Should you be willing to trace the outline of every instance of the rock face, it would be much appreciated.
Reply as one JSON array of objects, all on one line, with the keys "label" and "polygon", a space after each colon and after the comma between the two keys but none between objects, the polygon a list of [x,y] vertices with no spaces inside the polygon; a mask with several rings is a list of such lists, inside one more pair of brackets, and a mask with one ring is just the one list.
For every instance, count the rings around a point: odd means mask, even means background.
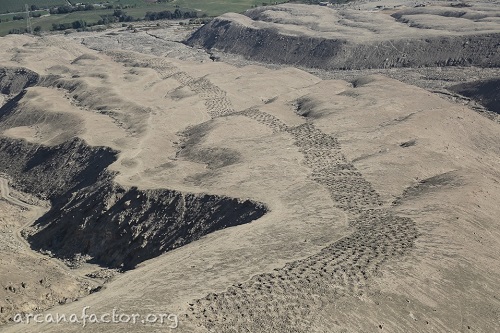
[{"label": "rock face", "polygon": [[376,68],[469,65],[491,67],[500,65],[500,25],[495,18],[499,11],[476,5],[465,8],[438,7],[402,9],[398,11],[358,11],[350,9],[337,10],[325,7],[300,5],[282,5],[249,10],[244,15],[234,14],[227,14],[220,16],[198,30],[186,41],[188,45],[242,55],[248,59],[265,62],[326,69],[357,69]]},{"label": "rock face", "polygon": [[98,178],[102,176],[106,167],[115,160],[115,153],[107,148],[91,148],[80,139],[74,139],[58,146],[52,147],[46,147],[34,144],[29,144],[20,140],[15,140],[7,138],[0,138],[0,158],[2,171],[13,177],[16,188],[41,198],[56,201],[63,195],[69,192],[76,191],[89,186],[96,182]]},{"label": "rock face", "polygon": [[24,68],[0,68],[0,93],[5,95],[9,95],[14,96],[20,93],[26,88],[35,84],[38,82],[39,78],[38,74],[34,72]]},{"label": "rock face", "polygon": [[[186,244],[217,230],[250,222],[263,216],[267,210],[263,204],[245,200],[213,195],[183,193],[166,189],[140,190],[134,187],[125,188],[113,182],[114,173],[107,170],[108,166],[116,161],[117,152],[107,147],[92,147],[80,138],[74,138],[55,146],[47,146],[2,136],[0,140],[0,172],[13,177],[13,186],[20,190],[51,201],[53,207],[34,224],[34,230],[28,239],[34,248],[51,252],[60,258],[72,260],[76,257],[85,257],[95,263],[108,267],[130,269],[139,263]],[[16,70],[9,80],[4,80],[8,72],[3,70],[0,82],[9,81],[4,87],[9,92],[18,94],[0,109],[0,121],[6,126],[15,122],[9,118],[15,118],[19,100],[25,95],[24,87],[36,83],[35,75],[27,76],[28,71]]]}]

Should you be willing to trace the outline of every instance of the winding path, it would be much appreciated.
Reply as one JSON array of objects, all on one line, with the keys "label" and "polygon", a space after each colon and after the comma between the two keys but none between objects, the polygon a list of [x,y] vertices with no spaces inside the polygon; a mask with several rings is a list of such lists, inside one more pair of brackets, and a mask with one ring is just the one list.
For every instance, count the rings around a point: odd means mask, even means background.
[{"label": "winding path", "polygon": [[92,289],[102,285],[102,282],[77,273],[62,262],[58,260],[42,254],[31,249],[29,242],[22,236],[22,231],[31,225],[48,210],[44,207],[30,204],[12,196],[10,194],[9,180],[7,179],[5,174],[0,173],[0,199],[4,199],[11,204],[21,207],[21,208],[29,211],[29,215],[28,221],[16,229],[13,233],[14,239],[20,243],[25,250],[27,255],[39,260],[47,261],[47,260],[57,266],[68,274],[73,276],[77,280],[82,282]]}]

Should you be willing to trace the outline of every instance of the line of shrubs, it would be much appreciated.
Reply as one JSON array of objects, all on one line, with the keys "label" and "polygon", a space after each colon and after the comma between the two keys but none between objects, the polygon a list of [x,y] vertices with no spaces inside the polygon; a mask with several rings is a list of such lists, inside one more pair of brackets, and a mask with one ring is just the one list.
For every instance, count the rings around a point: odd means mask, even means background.
[{"label": "line of shrubs", "polygon": [[195,11],[183,11],[179,9],[175,9],[175,11],[173,12],[167,10],[159,12],[147,12],[145,16],[145,20],[151,21],[165,19],[180,19],[197,18],[199,14]]},{"label": "line of shrubs", "polygon": [[[150,21],[166,19],[193,19],[198,18],[198,13],[195,11],[184,11],[178,8],[172,12],[167,10],[159,12],[147,12],[144,18],[137,19],[129,15],[124,11],[120,9],[115,9],[114,13],[109,15],[101,15],[101,18],[95,23],[88,23],[82,20],[75,21],[71,23],[52,24],[52,30],[57,31],[71,29],[84,29],[96,25],[106,25],[111,23],[124,22],[131,22],[145,20]],[[201,16],[206,17],[206,13]]]},{"label": "line of shrubs", "polygon": [[[144,20],[148,21],[152,21],[165,19],[169,20],[184,19],[194,19],[198,18],[198,12],[190,10],[185,11],[178,8],[173,11],[147,12],[144,18],[137,19],[129,15],[121,9],[115,9],[113,14],[101,15],[101,17],[96,23],[89,23],[83,20],[79,20],[68,23],[53,23],[51,30],[54,31],[59,31],[71,29],[81,30],[96,25],[106,25],[111,23],[124,22],[131,22]],[[26,32],[26,29],[11,29],[8,34],[22,34]],[[41,31],[41,27],[38,26],[35,28],[37,33]],[[204,13],[201,17],[207,17]],[[25,19],[22,15],[20,19]]]},{"label": "line of shrubs", "polygon": [[112,9],[115,7],[111,4],[104,4],[103,6],[99,6],[97,7],[92,4],[80,4],[73,6],[67,5],[63,6],[53,7],[49,9],[50,14],[65,14],[78,11],[89,11],[99,9]]},{"label": "line of shrubs", "polygon": [[[12,18],[13,21],[20,20],[24,20],[26,18],[25,14],[16,14],[18,15],[14,15]],[[30,17],[36,18],[41,17],[42,14],[38,12],[30,12]],[[8,22],[8,19],[4,21]],[[2,22],[1,19],[0,22]]]},{"label": "line of shrubs", "polygon": [[[25,27],[24,29],[13,29],[9,30],[8,34],[21,34],[28,33],[28,31]],[[42,29],[41,26],[37,26],[33,28],[33,32],[36,34],[41,32]]]}]

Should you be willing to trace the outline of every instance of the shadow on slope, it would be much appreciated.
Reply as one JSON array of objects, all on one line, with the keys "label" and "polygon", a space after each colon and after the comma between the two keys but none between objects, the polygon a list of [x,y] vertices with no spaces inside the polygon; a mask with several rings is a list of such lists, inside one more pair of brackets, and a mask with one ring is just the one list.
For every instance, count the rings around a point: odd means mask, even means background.
[{"label": "shadow on slope", "polygon": [[448,88],[448,89],[461,95],[468,97],[477,102],[485,107],[489,110],[498,114],[500,114],[500,78],[496,78],[498,79],[483,80],[460,84]]},{"label": "shadow on slope", "polygon": [[[140,190],[136,188],[124,188],[113,182],[114,175],[106,168],[116,160],[117,152],[107,147],[91,147],[78,137],[51,147],[0,136],[0,172],[9,174],[13,179],[13,187],[51,201],[52,208],[32,226],[28,239],[35,250],[49,251],[57,257],[75,262],[81,258],[90,262],[113,268],[132,269],[138,264],[175,248],[185,245],[210,233],[228,227],[248,223],[262,216],[268,211],[263,204],[251,201],[206,194],[193,194],[164,189],[150,190]],[[19,93],[0,109],[0,124],[8,124],[11,117],[15,117],[18,104],[25,95],[25,90],[16,89]]]}]

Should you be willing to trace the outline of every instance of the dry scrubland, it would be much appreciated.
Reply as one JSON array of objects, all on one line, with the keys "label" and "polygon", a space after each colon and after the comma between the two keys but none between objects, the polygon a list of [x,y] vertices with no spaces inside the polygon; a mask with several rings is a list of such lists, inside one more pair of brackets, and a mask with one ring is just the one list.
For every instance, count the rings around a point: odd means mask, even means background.
[{"label": "dry scrubland", "polygon": [[[491,7],[487,27],[479,21],[477,29],[461,19],[439,14],[456,7],[428,6],[417,10],[403,5],[388,15],[382,11],[370,12],[378,2],[334,12],[329,8],[286,5],[248,12],[252,23],[242,16],[226,15],[193,34],[187,44],[210,46],[210,53],[178,43],[191,34],[180,25],[130,30],[36,37],[10,36],[0,39],[0,135],[0,255],[0,318],[4,323],[13,313],[49,310],[53,313],[79,313],[88,305],[93,313],[106,313],[115,308],[124,313],[178,313],[182,332],[495,332],[500,318],[500,276],[499,263],[500,129],[495,112],[498,77],[495,46],[498,18],[492,3],[459,9],[469,12]],[[470,37],[470,41],[484,46],[470,63],[493,68],[404,68],[413,62],[388,61],[369,71],[362,65],[367,58],[374,68],[381,57],[361,52],[377,34],[376,43],[387,43],[389,33],[407,14],[433,27],[405,25],[400,38],[427,39]],[[353,51],[341,60],[356,71],[335,71],[336,66],[311,69],[288,67],[292,64],[316,66],[307,62],[318,47],[306,48],[300,61],[257,65],[249,60],[264,60],[266,52],[298,60],[292,50],[279,51],[267,42],[245,58],[237,56],[261,34],[239,24],[273,27],[273,41],[321,32],[336,37],[339,21]],[[163,325],[91,324],[87,326],[38,324],[29,326],[7,323],[0,330],[7,332],[142,332],[165,331]],[[438,52],[421,61],[427,65],[446,64]],[[321,21],[322,10],[342,16],[343,20]],[[325,64],[335,64],[339,58],[324,56]],[[374,33],[359,34],[362,25]],[[290,22],[292,13],[303,20]]]}]

